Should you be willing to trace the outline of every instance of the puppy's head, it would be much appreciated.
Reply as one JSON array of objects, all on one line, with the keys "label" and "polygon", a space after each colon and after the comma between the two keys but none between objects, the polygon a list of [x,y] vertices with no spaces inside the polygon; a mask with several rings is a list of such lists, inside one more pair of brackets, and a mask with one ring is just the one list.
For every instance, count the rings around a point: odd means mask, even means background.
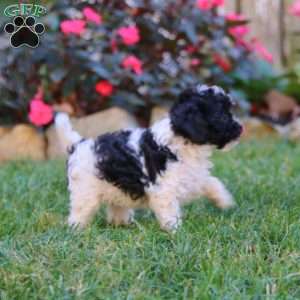
[{"label": "puppy's head", "polygon": [[238,139],[242,132],[242,126],[234,119],[230,110],[232,105],[232,102],[229,96],[220,88],[215,86],[211,87],[204,85],[196,88],[187,89],[180,94],[179,99],[172,108],[170,112],[170,116],[172,127],[175,133],[187,139],[193,143],[201,145],[214,145],[218,148],[221,149],[230,143]]}]

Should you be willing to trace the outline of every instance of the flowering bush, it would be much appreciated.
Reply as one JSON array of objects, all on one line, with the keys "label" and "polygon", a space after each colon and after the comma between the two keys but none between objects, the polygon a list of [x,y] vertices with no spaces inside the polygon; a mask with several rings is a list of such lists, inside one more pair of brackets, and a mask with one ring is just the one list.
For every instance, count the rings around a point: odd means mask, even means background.
[{"label": "flowering bush", "polygon": [[300,0],[296,0],[289,8],[289,12],[290,14],[295,16],[300,17]]},{"label": "flowering bush", "polygon": [[32,123],[38,126],[41,126],[49,124],[52,121],[53,117],[53,111],[52,107],[44,103],[43,98],[43,93],[40,89],[34,97],[30,102],[30,106],[29,119]]},{"label": "flowering bush", "polygon": [[[46,32],[41,38],[41,45],[36,50],[23,47],[14,50],[10,46],[0,51],[0,56],[6,59],[0,61],[0,88],[3,93],[0,100],[0,122],[23,122],[30,121],[39,126],[51,121],[50,115],[34,118],[36,113],[43,105],[69,103],[78,116],[91,113],[113,105],[119,105],[141,117],[147,122],[152,105],[172,102],[182,88],[197,82],[216,83],[230,88],[235,86],[237,78],[250,78],[254,76],[252,65],[256,59],[253,51],[262,58],[271,62],[272,57],[259,41],[246,40],[248,32],[247,22],[243,16],[232,14],[225,16],[218,14],[218,8],[225,3],[221,0],[191,0],[163,1],[151,0],[114,1],[102,0],[93,5],[87,5],[78,1],[62,0],[52,5],[48,14],[42,21],[48,26]],[[32,98],[37,92],[39,86],[43,91],[43,100],[29,104]]]}]

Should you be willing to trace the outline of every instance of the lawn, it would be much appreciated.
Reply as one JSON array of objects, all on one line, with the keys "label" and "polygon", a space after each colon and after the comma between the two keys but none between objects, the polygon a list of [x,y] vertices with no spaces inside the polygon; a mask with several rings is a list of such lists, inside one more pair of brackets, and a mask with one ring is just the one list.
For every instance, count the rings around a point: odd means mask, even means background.
[{"label": "lawn", "polygon": [[270,140],[261,142],[253,141],[241,144],[231,152],[216,154],[214,173],[224,181],[235,196],[238,207],[230,212],[221,212],[206,201],[195,202],[184,209],[184,225],[173,237],[161,231],[151,212],[140,211],[135,224],[127,228],[113,228],[105,223],[102,211],[89,228],[82,232],[72,232],[65,224],[68,206],[64,163],[59,161],[42,163],[22,162],[8,164],[0,168],[0,299],[115,299],[279,299],[300,299],[300,146]]}]

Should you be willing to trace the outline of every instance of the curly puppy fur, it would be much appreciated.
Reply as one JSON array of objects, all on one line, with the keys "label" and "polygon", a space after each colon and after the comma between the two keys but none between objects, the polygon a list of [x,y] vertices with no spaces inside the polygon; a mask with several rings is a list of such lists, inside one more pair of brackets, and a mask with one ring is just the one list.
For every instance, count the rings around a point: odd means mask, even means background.
[{"label": "curly puppy fur", "polygon": [[58,135],[63,147],[68,149],[69,153],[68,164],[68,186],[70,193],[70,213],[68,221],[71,226],[83,227],[87,225],[102,204],[107,204],[107,217],[109,222],[117,225],[128,224],[132,221],[134,208],[150,208],[154,213],[160,224],[161,228],[170,232],[175,232],[181,222],[181,206],[186,203],[201,196],[206,196],[217,206],[223,209],[231,207],[235,204],[232,197],[220,180],[209,173],[212,166],[210,157],[214,149],[224,149],[238,139],[242,131],[242,127],[233,117],[230,110],[232,104],[229,96],[219,87],[198,86],[184,91],[172,108],[168,117],[156,123],[150,129],[134,129],[105,134],[95,139],[84,139],[72,129],[68,117],[64,114],[58,114],[55,121]]}]

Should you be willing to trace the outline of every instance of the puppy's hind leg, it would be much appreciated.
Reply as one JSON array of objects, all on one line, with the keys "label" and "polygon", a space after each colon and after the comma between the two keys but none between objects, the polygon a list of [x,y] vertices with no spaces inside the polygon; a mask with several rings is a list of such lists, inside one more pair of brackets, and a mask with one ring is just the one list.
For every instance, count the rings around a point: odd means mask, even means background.
[{"label": "puppy's hind leg", "polygon": [[68,224],[73,227],[84,228],[91,220],[94,215],[95,215],[99,208],[101,203],[101,199],[100,199],[96,189],[91,186],[82,186],[79,185],[71,189],[70,201],[71,199],[70,208],[70,213],[68,219]]},{"label": "puppy's hind leg", "polygon": [[235,206],[235,203],[230,193],[219,179],[211,176],[207,180],[204,190],[204,195],[208,197],[216,206],[222,209],[228,209]]},{"label": "puppy's hind leg", "polygon": [[114,205],[108,205],[107,210],[107,219],[110,224],[113,224],[118,226],[121,225],[128,225],[133,222],[134,211],[131,209]]}]

